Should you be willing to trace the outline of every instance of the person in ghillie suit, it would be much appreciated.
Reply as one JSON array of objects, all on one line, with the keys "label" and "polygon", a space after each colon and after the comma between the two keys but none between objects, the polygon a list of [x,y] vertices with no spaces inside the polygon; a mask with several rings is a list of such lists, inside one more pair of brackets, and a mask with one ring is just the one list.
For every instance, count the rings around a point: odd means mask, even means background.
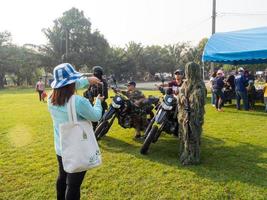
[{"label": "person in ghillie suit", "polygon": [[200,139],[202,132],[202,126],[204,122],[204,116],[205,112],[204,108],[207,91],[203,80],[201,76],[201,70],[199,65],[193,62],[188,62],[185,67],[185,80],[180,90],[178,97],[178,119],[179,125],[180,147],[180,161],[182,165],[198,164],[200,161]]}]

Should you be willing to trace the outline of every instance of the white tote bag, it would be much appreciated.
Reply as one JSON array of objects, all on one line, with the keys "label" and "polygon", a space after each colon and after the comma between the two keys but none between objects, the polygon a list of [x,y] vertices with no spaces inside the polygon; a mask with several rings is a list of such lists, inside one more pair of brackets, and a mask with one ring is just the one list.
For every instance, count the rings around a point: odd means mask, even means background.
[{"label": "white tote bag", "polygon": [[67,104],[67,109],[69,120],[69,122],[59,125],[60,141],[61,149],[63,166],[64,170],[69,173],[81,172],[100,165],[102,163],[100,150],[97,142],[95,136],[92,125],[90,121],[77,121],[77,117],[75,105],[75,95],[72,95]]}]

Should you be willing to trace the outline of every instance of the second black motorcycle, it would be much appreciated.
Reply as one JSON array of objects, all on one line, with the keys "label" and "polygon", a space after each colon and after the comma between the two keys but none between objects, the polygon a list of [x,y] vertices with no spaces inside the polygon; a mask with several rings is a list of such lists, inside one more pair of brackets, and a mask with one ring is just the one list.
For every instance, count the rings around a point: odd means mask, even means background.
[{"label": "second black motorcycle", "polygon": [[177,117],[178,111],[177,100],[174,96],[173,94],[167,93],[163,98],[162,102],[159,106],[155,115],[150,122],[145,132],[145,140],[140,150],[141,155],[142,154],[146,154],[151,144],[152,143],[156,143],[162,132],[165,132],[169,134],[172,134],[178,137],[178,122]]}]

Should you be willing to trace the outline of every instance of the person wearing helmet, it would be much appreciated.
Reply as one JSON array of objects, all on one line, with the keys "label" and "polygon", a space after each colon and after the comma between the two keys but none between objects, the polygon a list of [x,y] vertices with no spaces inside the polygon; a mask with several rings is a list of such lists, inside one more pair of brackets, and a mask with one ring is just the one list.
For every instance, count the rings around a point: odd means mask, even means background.
[{"label": "person wearing helmet", "polygon": [[[93,74],[93,76],[99,79],[101,82],[100,84],[92,85],[90,85],[88,89],[84,92],[84,97],[86,97],[91,103],[93,105],[95,99],[99,94],[104,97],[104,99],[101,103],[103,109],[102,112],[102,117],[108,107],[106,100],[108,97],[108,85],[106,79],[103,78],[104,72],[103,68],[100,66],[95,66],[92,68]],[[93,125],[94,129],[96,128],[97,124],[97,122],[94,122]]]},{"label": "person wearing helmet", "polygon": [[179,88],[182,86],[183,82],[183,76],[184,74],[182,70],[178,69],[174,71],[174,73],[175,79],[165,84],[155,85],[161,90],[162,88],[166,88],[167,90],[167,92],[172,93],[177,95],[179,91]]}]

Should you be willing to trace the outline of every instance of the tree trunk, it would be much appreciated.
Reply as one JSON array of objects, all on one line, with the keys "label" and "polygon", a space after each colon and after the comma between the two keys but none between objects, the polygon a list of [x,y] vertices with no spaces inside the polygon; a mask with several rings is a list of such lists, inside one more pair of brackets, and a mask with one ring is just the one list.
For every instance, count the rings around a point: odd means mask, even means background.
[{"label": "tree trunk", "polygon": [[47,78],[48,76],[46,70],[45,72],[45,79],[44,82],[46,88],[47,86]]},{"label": "tree trunk", "polygon": [[4,88],[5,80],[5,74],[4,73],[0,73],[0,89],[3,89]]},{"label": "tree trunk", "polygon": [[16,82],[17,86],[22,86],[23,80],[20,76],[18,76]]}]

